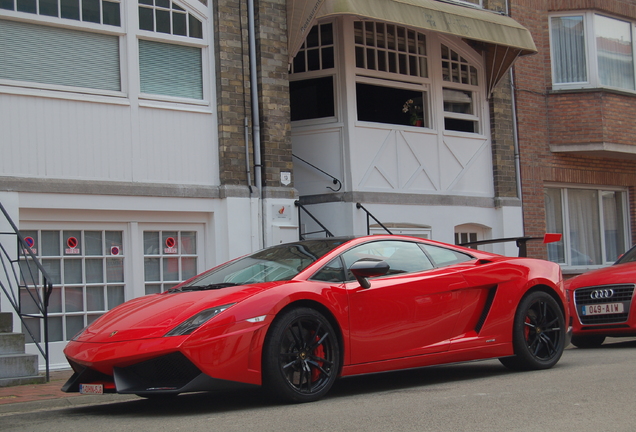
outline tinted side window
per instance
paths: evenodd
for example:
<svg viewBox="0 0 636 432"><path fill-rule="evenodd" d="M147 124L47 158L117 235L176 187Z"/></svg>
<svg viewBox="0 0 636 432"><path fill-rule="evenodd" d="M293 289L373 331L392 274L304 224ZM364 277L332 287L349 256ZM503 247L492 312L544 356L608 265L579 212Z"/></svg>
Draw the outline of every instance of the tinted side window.
<svg viewBox="0 0 636 432"><path fill-rule="evenodd" d="M467 254L449 249L441 247L428 244L422 244L422 246L431 258L436 266L439 267L446 266L463 262L468 261L473 259L473 257Z"/></svg>
<svg viewBox="0 0 636 432"><path fill-rule="evenodd" d="M324 267L311 277L311 280L323 281L328 282L345 282L345 274L343 265L341 257L337 257L324 266Z"/></svg>
<svg viewBox="0 0 636 432"><path fill-rule="evenodd" d="M399 241L374 241L357 246L344 253L343 256L346 268L350 268L353 263L363 258L371 258L384 260L389 264L390 268L388 274L407 273L428 270L433 268L433 265L416 243ZM347 280L353 280L356 278L348 271Z"/></svg>

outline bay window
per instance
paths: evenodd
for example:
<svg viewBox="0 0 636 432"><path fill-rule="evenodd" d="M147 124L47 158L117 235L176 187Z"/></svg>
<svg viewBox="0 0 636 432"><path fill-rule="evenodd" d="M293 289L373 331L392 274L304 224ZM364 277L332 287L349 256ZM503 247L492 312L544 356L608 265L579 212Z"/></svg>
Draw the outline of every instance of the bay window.
<svg viewBox="0 0 636 432"><path fill-rule="evenodd" d="M613 263L626 250L628 242L626 225L627 215L626 192L622 190L614 190L599 188L545 187L546 232L564 234L561 242L548 245L548 260L571 266L593 266Z"/></svg>
<svg viewBox="0 0 636 432"><path fill-rule="evenodd" d="M592 88L607 87L630 91L636 90L634 75L634 45L633 41L634 23L590 12L583 12L572 14L561 14L550 17L551 51L554 89Z"/></svg>

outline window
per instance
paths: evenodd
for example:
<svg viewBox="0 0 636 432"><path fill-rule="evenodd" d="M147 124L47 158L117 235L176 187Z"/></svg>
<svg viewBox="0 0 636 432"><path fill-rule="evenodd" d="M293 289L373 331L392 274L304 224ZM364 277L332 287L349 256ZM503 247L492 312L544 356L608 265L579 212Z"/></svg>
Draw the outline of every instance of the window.
<svg viewBox="0 0 636 432"><path fill-rule="evenodd" d="M356 21L354 25L356 61L356 67L371 70L421 77L428 77L426 42L425 34L399 26L377 22L368 22Z"/></svg>
<svg viewBox="0 0 636 432"><path fill-rule="evenodd" d="M197 274L197 236L195 231L145 231L143 235L144 247L144 268L145 294L153 294L165 291Z"/></svg>
<svg viewBox="0 0 636 432"><path fill-rule="evenodd" d="M626 193L620 190L612 190L581 188L570 188L548 187L545 191L546 231L563 234L563 242L548 244L548 260L570 266L587 265L601 265L614 262L626 249L627 237L626 222L627 218Z"/></svg>
<svg viewBox="0 0 636 432"><path fill-rule="evenodd" d="M422 271L432 269L433 266L429 259L420 248L417 243L398 241L374 241L357 246L345 252L342 256L344 260L346 268L349 269L354 262L364 258L383 260L387 262L390 268L388 274L408 273ZM347 280L355 280L355 276L350 272L348 272Z"/></svg>
<svg viewBox="0 0 636 432"><path fill-rule="evenodd" d="M203 91L203 54L201 46L183 45L182 40L202 39L204 34L202 21L197 18L190 12L168 0L139 0L139 30L152 32L152 36L159 35L170 35L162 37L162 41L139 39L139 63L141 92L146 94L202 100L204 98Z"/></svg>
<svg viewBox="0 0 636 432"><path fill-rule="evenodd" d="M357 117L359 121L365 121L390 124L428 127L429 121L427 93L421 90L414 90L417 86L402 86L405 88L398 88L361 82L357 82L356 87ZM396 86L401 84L396 82Z"/></svg>
<svg viewBox="0 0 636 432"><path fill-rule="evenodd" d="M120 9L120 1L116 0L5 0L0 0L0 9L52 17L116 26L121 26Z"/></svg>
<svg viewBox="0 0 636 432"><path fill-rule="evenodd" d="M477 105L475 101L475 96L478 85L477 69L456 51L443 44L441 45L442 53L441 59L442 67L442 78L445 83L443 89L444 129L448 130L473 133L479 133L478 126Z"/></svg>
<svg viewBox="0 0 636 432"><path fill-rule="evenodd" d="M331 118L335 117L335 94L333 70L335 66L333 23L317 24L311 29L299 51L292 62L290 77L290 108L292 121ZM325 75L323 71L327 71L329 75Z"/></svg>
<svg viewBox="0 0 636 432"><path fill-rule="evenodd" d="M550 20L553 79L553 83L556 89L592 87L607 87L635 91L634 69L633 23L589 12L584 13L552 16Z"/></svg>
<svg viewBox="0 0 636 432"><path fill-rule="evenodd" d="M333 76L324 77L290 82L290 101L291 121L293 121L331 117L335 116L335 100L333 80Z"/></svg>
<svg viewBox="0 0 636 432"><path fill-rule="evenodd" d="M438 246L434 246L429 244L422 245L423 248L431 258L434 263L436 267L441 267L460 263L468 261L474 259L473 257L467 254L444 248Z"/></svg>
<svg viewBox="0 0 636 432"><path fill-rule="evenodd" d="M48 308L49 320L49 338L51 342L69 340L82 329L108 310L124 302L125 296L123 235L122 231L54 230L22 231L23 238L29 238L33 245L32 249L52 279L53 289ZM43 327L39 319L27 318L26 325L40 343ZM24 289L21 294L23 312L36 314L36 307ZM21 262L23 274L29 271L27 262Z"/></svg>
<svg viewBox="0 0 636 432"><path fill-rule="evenodd" d="M0 79L4 79L60 86L76 87L110 91L121 91L119 36L46 26L16 21L0 20Z"/></svg>

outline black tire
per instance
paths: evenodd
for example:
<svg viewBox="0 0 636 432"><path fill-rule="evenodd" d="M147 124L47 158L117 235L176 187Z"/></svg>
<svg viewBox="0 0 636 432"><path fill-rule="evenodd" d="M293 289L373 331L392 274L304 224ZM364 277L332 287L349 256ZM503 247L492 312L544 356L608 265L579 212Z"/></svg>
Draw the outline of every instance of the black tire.
<svg viewBox="0 0 636 432"><path fill-rule="evenodd" d="M595 348L600 347L606 338L605 336L593 335L588 336L572 336L571 341L572 345L576 346L578 348Z"/></svg>
<svg viewBox="0 0 636 432"><path fill-rule="evenodd" d="M540 291L535 291L526 295L518 306L513 325L513 340L514 356L500 359L501 363L510 369L517 370L535 370L551 368L558 362L563 352L566 334L565 323L562 311L555 299L547 293Z"/></svg>
<svg viewBox="0 0 636 432"><path fill-rule="evenodd" d="M266 390L279 400L295 403L313 402L321 398L330 390L338 375L340 364L340 349L335 331L327 319L313 308L296 308L282 313L273 323L268 332L263 351L263 384Z"/></svg>

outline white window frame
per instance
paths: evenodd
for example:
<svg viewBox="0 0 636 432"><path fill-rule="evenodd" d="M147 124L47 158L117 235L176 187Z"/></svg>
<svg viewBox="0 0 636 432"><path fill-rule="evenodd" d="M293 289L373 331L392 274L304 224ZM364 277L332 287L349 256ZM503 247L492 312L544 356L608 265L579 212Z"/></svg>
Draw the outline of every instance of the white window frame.
<svg viewBox="0 0 636 432"><path fill-rule="evenodd" d="M554 13L549 15L548 24L550 45L552 84L554 90L571 90L593 88L606 88L624 92L636 93L636 82L635 82L635 89L628 89L620 87L601 85L598 68L598 60L595 36L595 18L599 16L629 23L631 29L632 49L632 53L634 72L634 77L636 81L636 22L633 22L606 14L592 11L567 11L569 12ZM555 82L555 69L556 65L555 58L553 51L554 45L554 38L552 28L552 19L558 17L577 17L579 16L583 17L587 81L570 83L559 83Z"/></svg>
<svg viewBox="0 0 636 432"><path fill-rule="evenodd" d="M552 184L545 184L543 189L555 189L560 190L561 206L562 211L561 220L563 231L562 235L564 262L559 262L559 264L565 267L578 269L583 268L599 268L613 263L614 261L608 260L607 255L604 225L604 219L602 199L602 192L607 191L616 192L620 192L622 197L623 217L623 227L625 251L618 251L619 255L627 250L631 244L629 223L630 219L629 200L629 193L626 188L606 186L590 185ZM571 252L570 223L570 210L568 204L568 191L573 189L590 190L596 190L598 193L598 200L599 218L598 225L602 264L578 265L572 264ZM546 210L546 219L547 217L547 207Z"/></svg>

